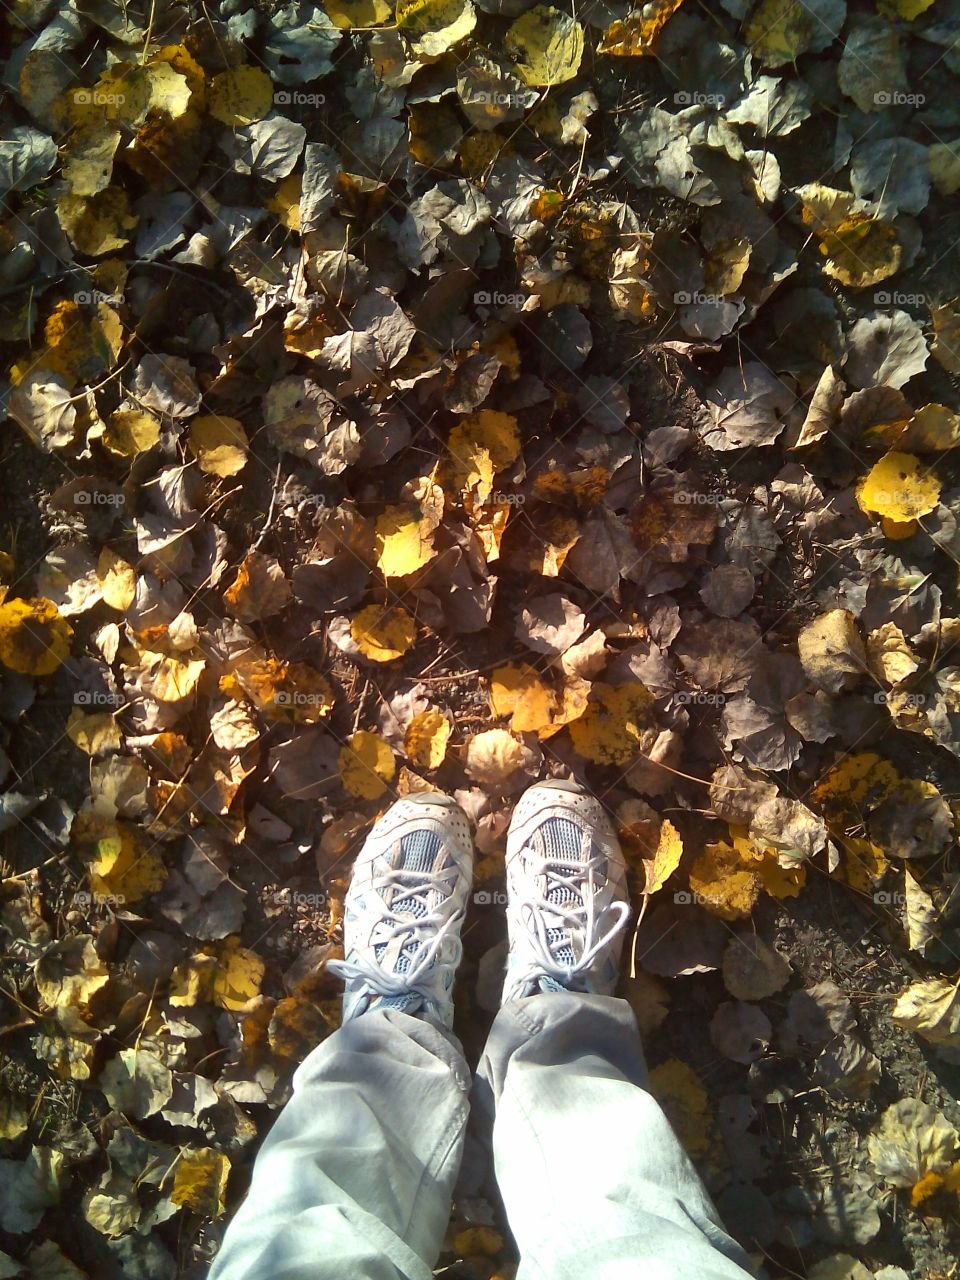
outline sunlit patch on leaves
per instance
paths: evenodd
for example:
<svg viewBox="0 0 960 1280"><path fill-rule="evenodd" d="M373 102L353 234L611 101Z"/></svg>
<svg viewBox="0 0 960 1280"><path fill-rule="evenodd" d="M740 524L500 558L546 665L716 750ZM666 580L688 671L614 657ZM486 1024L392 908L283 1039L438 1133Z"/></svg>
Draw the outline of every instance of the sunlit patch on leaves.
<svg viewBox="0 0 960 1280"><path fill-rule="evenodd" d="M67 658L73 631L54 604L46 598L8 600L0 604L0 662L11 670L27 675L39 676L52 674Z"/></svg>
<svg viewBox="0 0 960 1280"><path fill-rule="evenodd" d="M176 1205L186 1207L207 1218L216 1218L222 1215L225 1209L224 1197L230 1169L230 1160L226 1155L209 1147L201 1147L183 1153L177 1163L173 1175L170 1197Z"/></svg>
<svg viewBox="0 0 960 1280"><path fill-rule="evenodd" d="M386 792L388 785L394 778L396 767L395 757L388 743L377 734L367 731L357 731L339 753L339 762L342 785L347 794L361 799L376 800Z"/></svg>
<svg viewBox="0 0 960 1280"><path fill-rule="evenodd" d="M374 662L390 662L402 657L414 644L416 637L415 624L409 614L400 606L388 607L372 604L360 611L353 619L350 625L350 633L363 655Z"/></svg>

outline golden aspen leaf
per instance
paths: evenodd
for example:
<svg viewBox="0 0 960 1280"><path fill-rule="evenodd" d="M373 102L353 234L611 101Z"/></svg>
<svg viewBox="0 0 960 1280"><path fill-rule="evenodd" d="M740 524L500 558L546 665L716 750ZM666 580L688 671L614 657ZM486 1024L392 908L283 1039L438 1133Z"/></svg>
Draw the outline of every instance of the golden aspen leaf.
<svg viewBox="0 0 960 1280"><path fill-rule="evenodd" d="M112 179L114 158L122 136L120 129L96 122L82 126L71 134L69 150L64 160L63 175L71 194L78 197L91 197L108 188Z"/></svg>
<svg viewBox="0 0 960 1280"><path fill-rule="evenodd" d="M493 1258L497 1257L503 1249L504 1243L503 1237L490 1226L472 1226L458 1232L454 1238L453 1245L455 1252L463 1257L474 1256Z"/></svg>
<svg viewBox="0 0 960 1280"><path fill-rule="evenodd" d="M243 948L237 938L228 938L215 954L216 962L209 977L209 997L220 1008L235 1012L244 1010L251 1000L258 996L265 971L265 964L253 951Z"/></svg>
<svg viewBox="0 0 960 1280"><path fill-rule="evenodd" d="M476 413L465 417L450 433L447 444L450 454L454 485L458 488L476 490L475 500L482 503L488 498L492 489L493 475L511 465L519 457L520 447L516 418L512 415L494 410L481 409Z"/></svg>
<svg viewBox="0 0 960 1280"><path fill-rule="evenodd" d="M266 208L276 215L281 224L291 230L300 231L300 202L302 191L302 174L292 172L277 185L274 195L266 201Z"/></svg>
<svg viewBox="0 0 960 1280"><path fill-rule="evenodd" d="M108 417L101 441L108 450L116 455L124 457L133 457L152 448L158 443L160 436L160 421L153 414L141 409L117 410Z"/></svg>
<svg viewBox="0 0 960 1280"><path fill-rule="evenodd" d="M523 744L504 729L490 729L475 735L467 742L464 761L466 772L475 782L494 784L501 783L524 764Z"/></svg>
<svg viewBox="0 0 960 1280"><path fill-rule="evenodd" d="M510 517L511 507L509 503L498 502L473 506L469 513L472 527L482 545L486 562L491 563L499 558L501 543Z"/></svg>
<svg viewBox="0 0 960 1280"><path fill-rule="evenodd" d="M612 686L598 682L593 687L591 700L584 715L571 723L570 734L575 750L583 757L597 764L624 765L636 758L640 734L654 725L655 696L640 683L630 683L619 686Z"/></svg>
<svg viewBox="0 0 960 1280"><path fill-rule="evenodd" d="M220 73L213 77L209 87L208 106L209 114L218 121L229 126L246 126L262 119L273 109L274 95L273 82L263 69L249 65L243 65Z"/></svg>
<svg viewBox="0 0 960 1280"><path fill-rule="evenodd" d="M882 16L894 21L898 19L912 21L925 12L933 5L934 0L877 0L877 10Z"/></svg>
<svg viewBox="0 0 960 1280"><path fill-rule="evenodd" d="M440 56L471 33L477 22L476 10L470 0L398 0L395 17L397 28L406 36L416 57L433 58Z"/></svg>
<svg viewBox="0 0 960 1280"><path fill-rule="evenodd" d="M357 28L367 28L381 26L388 22L392 14L392 5L385 0L324 0L324 8L333 25L342 31Z"/></svg>
<svg viewBox="0 0 960 1280"><path fill-rule="evenodd" d="M561 84L573 79L578 73L584 50L583 30L579 22L570 15L548 5L539 4L517 18L508 29L505 36L505 48L515 62L515 72L528 86L545 87Z"/></svg>
<svg viewBox="0 0 960 1280"><path fill-rule="evenodd" d="M92 757L109 752L119 751L122 744L121 733L114 714L110 712L85 713L80 707L73 707L68 718L65 731L71 742L86 754Z"/></svg>
<svg viewBox="0 0 960 1280"><path fill-rule="evenodd" d="M377 733L361 730L351 736L346 745L339 751L338 761L343 788L351 796L374 801L384 794L396 771L396 760L388 743Z"/></svg>
<svg viewBox="0 0 960 1280"><path fill-rule="evenodd" d="M857 488L857 499L864 512L879 515L900 523L916 519L936 509L939 501L941 485L935 474L914 455L894 451L887 454L877 462Z"/></svg>
<svg viewBox="0 0 960 1280"><path fill-rule="evenodd" d="M708 1097L700 1079L690 1066L678 1059L672 1057L649 1072L649 1090L662 1108L688 1155L695 1160L708 1154L714 1143L713 1121L710 1115Z"/></svg>
<svg viewBox="0 0 960 1280"><path fill-rule="evenodd" d="M214 414L195 417L190 423L189 436L189 446L203 472L224 478L238 474L247 463L248 442L243 426L237 419Z"/></svg>
<svg viewBox="0 0 960 1280"><path fill-rule="evenodd" d="M386 509L376 522L375 529L376 540L375 553L378 566L386 578L402 577L414 572L430 562L436 554L433 543L433 533L437 523L430 519L425 519L419 509L409 506L393 506Z"/></svg>
<svg viewBox="0 0 960 1280"><path fill-rule="evenodd" d="M351 637L365 657L375 662L390 662L402 656L415 644L416 632L414 621L401 606L389 607L373 604L364 608L353 618L350 628Z"/></svg>
<svg viewBox="0 0 960 1280"><path fill-rule="evenodd" d="M64 195L56 203L61 226L77 252L93 257L100 257L123 247L129 243L129 234L138 226L139 218L130 211L127 193L119 187L110 187L91 197Z"/></svg>
<svg viewBox="0 0 960 1280"><path fill-rule="evenodd" d="M674 13L680 8L684 0L655 0L629 13L626 18L612 22L605 30L598 48L598 53L627 57L640 57L652 54L656 39Z"/></svg>
<svg viewBox="0 0 960 1280"><path fill-rule="evenodd" d="M42 1010L56 1010L59 1017L63 1018L67 1010L75 1010L82 1014L96 995L110 980L109 971L97 952L93 939L88 935L71 934L67 936L46 950L35 966L35 979Z"/></svg>
<svg viewBox="0 0 960 1280"><path fill-rule="evenodd" d="M124 613L134 601L136 593L136 574L134 568L124 559L110 548L105 546L100 552L97 565L97 576L101 586L103 600L108 606Z"/></svg>
<svg viewBox="0 0 960 1280"><path fill-rule="evenodd" d="M761 0L744 25L744 37L754 56L763 66L776 67L792 62L809 48L815 37L823 31L824 21L810 8L793 0Z"/></svg>
<svg viewBox="0 0 960 1280"><path fill-rule="evenodd" d="M788 867L782 866L774 850L769 850L749 869L756 874L765 893L772 897L779 899L798 896L801 889L806 885L807 869L803 863Z"/></svg>
<svg viewBox="0 0 960 1280"><path fill-rule="evenodd" d="M206 658L182 658L144 649L140 656L143 664L142 684L145 693L161 702L178 702L189 696L193 692L206 665Z"/></svg>
<svg viewBox="0 0 960 1280"><path fill-rule="evenodd" d="M498 716L512 716L510 728L515 732L537 732L550 725L557 707L557 698L554 692L546 686L535 669L526 663L519 666L507 665L495 669L491 676L490 693L491 710Z"/></svg>
<svg viewBox="0 0 960 1280"><path fill-rule="evenodd" d="M0 603L0 662L11 670L27 675L38 676L52 674L68 656L73 630L50 600L43 598L22 599L18 598Z"/></svg>
<svg viewBox="0 0 960 1280"><path fill-rule="evenodd" d="M643 893L651 895L660 890L679 865L684 850L680 834L669 820L664 819L661 825L657 847L652 859L643 859L646 877Z"/></svg>
<svg viewBox="0 0 960 1280"><path fill-rule="evenodd" d="M170 1198L178 1206L185 1207L206 1218L218 1218L225 1212L224 1197L231 1165L228 1156L207 1146L185 1151L176 1164Z"/></svg>
<svg viewBox="0 0 960 1280"><path fill-rule="evenodd" d="M316 723L330 714L335 703L335 695L329 680L307 663L290 663L282 672L279 678L279 687L273 692L272 701L281 714L288 716L298 723Z"/></svg>
<svg viewBox="0 0 960 1280"><path fill-rule="evenodd" d="M113 834L105 836L96 842L94 855L88 866L91 890L95 894L105 895L117 906L131 906L162 887L166 879L167 869L158 851L147 845L145 838L137 828L128 823L116 823Z"/></svg>
<svg viewBox="0 0 960 1280"><path fill-rule="evenodd" d="M116 311L101 301L94 310L83 308L73 301L65 300L55 306L45 325L44 336L47 346L43 359L44 365L60 374L69 385L97 382L115 366L124 340L122 325Z"/></svg>
<svg viewBox="0 0 960 1280"><path fill-rule="evenodd" d="M404 750L411 763L416 767L428 770L436 769L443 763L451 730L450 721L436 708L429 708L413 717L408 725L404 739Z"/></svg>
<svg viewBox="0 0 960 1280"><path fill-rule="evenodd" d="M703 852L690 869L689 882L690 888L697 896L697 901L708 910L726 920L731 920L749 916L759 895L761 884L758 875L751 869L745 869L734 847L723 842L705 845Z"/></svg>

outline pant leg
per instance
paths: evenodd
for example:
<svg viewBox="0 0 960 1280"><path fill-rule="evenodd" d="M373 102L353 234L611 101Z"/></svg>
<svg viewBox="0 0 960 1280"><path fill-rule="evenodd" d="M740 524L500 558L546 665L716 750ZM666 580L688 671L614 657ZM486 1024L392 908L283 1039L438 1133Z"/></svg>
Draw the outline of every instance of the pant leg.
<svg viewBox="0 0 960 1280"><path fill-rule="evenodd" d="M461 1157L470 1085L469 1074L456 1040L429 1023L399 1011L373 1009L339 1029L313 1051L295 1073L293 1095L276 1120L255 1161L249 1193L228 1228L208 1280L430 1280L448 1222L452 1192Z"/></svg>
<svg viewBox="0 0 960 1280"><path fill-rule="evenodd" d="M703 1185L660 1108L645 1087L646 1069L635 1019L626 1002L610 997L550 992L506 1004L497 1015L478 1071L477 1098L485 1108L495 1110L493 1140L496 1175L521 1257L519 1280L750 1280L749 1259L724 1230Z"/></svg>

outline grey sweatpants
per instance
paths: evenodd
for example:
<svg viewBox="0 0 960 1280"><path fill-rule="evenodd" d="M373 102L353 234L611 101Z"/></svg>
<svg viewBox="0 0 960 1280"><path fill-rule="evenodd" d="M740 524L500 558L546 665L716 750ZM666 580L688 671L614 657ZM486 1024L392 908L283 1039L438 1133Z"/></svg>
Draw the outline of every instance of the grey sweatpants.
<svg viewBox="0 0 960 1280"><path fill-rule="evenodd" d="M645 1088L646 1072L637 1026L626 1002L610 997L550 992L509 1003L496 1016L477 1075L477 1102L492 1112L495 1172L521 1258L518 1280L745 1280L750 1262L723 1229L708 1196L659 1106ZM443 1240L462 1152L471 1081L455 1037L420 1019L397 1011L373 1009L339 1029L311 1053L294 1076L294 1091L255 1159L250 1191L225 1234L209 1280L429 1280Z"/></svg>

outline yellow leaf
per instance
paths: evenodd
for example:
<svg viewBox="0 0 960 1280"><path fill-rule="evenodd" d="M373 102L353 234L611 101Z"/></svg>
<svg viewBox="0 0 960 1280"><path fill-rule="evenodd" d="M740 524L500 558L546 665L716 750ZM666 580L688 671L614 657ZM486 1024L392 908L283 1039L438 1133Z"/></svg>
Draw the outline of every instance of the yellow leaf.
<svg viewBox="0 0 960 1280"><path fill-rule="evenodd" d="M475 27L477 20L475 9L470 0L400 0L396 8L396 26L410 40L412 52L418 57L437 58L468 35Z"/></svg>
<svg viewBox="0 0 960 1280"><path fill-rule="evenodd" d="M536 87L558 85L573 79L578 73L584 49L583 27L572 16L550 6L540 4L529 10L514 21L506 32L505 45L507 52L515 61L515 72L528 85Z"/></svg>
<svg viewBox="0 0 960 1280"><path fill-rule="evenodd" d="M492 729L474 735L467 744L464 763L467 774L477 782L494 784L502 782L523 765L524 755L522 744L504 729Z"/></svg>
<svg viewBox="0 0 960 1280"><path fill-rule="evenodd" d="M465 417L450 433L447 444L450 453L454 487L474 491L475 502L482 503L491 495L494 475L511 465L519 455L520 447L516 418L506 413L484 409Z"/></svg>
<svg viewBox="0 0 960 1280"><path fill-rule="evenodd" d="M264 118L273 108L274 91L271 79L262 69L249 65L243 65L215 75L209 87L208 111L218 121L229 126L242 126L251 124Z"/></svg>
<svg viewBox="0 0 960 1280"><path fill-rule="evenodd" d="M359 798L375 800L382 796L395 775L396 763L394 755L388 743L377 733L361 730L353 735L339 753L338 760L342 785L349 795Z"/></svg>
<svg viewBox="0 0 960 1280"><path fill-rule="evenodd" d="M237 938L228 938L216 954L216 963L210 976L209 987L210 1000L217 1006L230 1011L242 1011L259 993L265 970L264 962L252 951L240 946Z"/></svg>
<svg viewBox="0 0 960 1280"><path fill-rule="evenodd" d="M457 1233L453 1243L454 1251L461 1256L497 1257L504 1247L503 1237L491 1227L481 1225L466 1228Z"/></svg>
<svg viewBox="0 0 960 1280"><path fill-rule="evenodd" d="M657 38L669 20L682 4L684 0L655 0L629 13L626 18L612 22L605 30L598 49L599 53L631 57L650 56Z"/></svg>
<svg viewBox="0 0 960 1280"><path fill-rule="evenodd" d="M85 713L78 707L74 707L69 714L65 731L70 740L86 754L92 757L105 753L119 751L121 747L121 734L114 713L109 712Z"/></svg>
<svg viewBox="0 0 960 1280"><path fill-rule="evenodd" d="M490 696L491 708L497 716L512 716L510 728L515 732L537 732L551 724L557 708L557 697L544 683L535 669L526 663L519 666L507 665L495 669L491 677Z"/></svg>
<svg viewBox="0 0 960 1280"><path fill-rule="evenodd" d="M94 859L88 864L91 892L110 898L115 906L131 906L162 887L166 878L167 870L159 853L146 843L146 839L137 828L128 823L119 822L114 825L114 833L96 841Z"/></svg>
<svg viewBox="0 0 960 1280"><path fill-rule="evenodd" d="M433 543L433 533L437 522L424 517L420 509L407 506L388 507L378 519L375 526L376 542L375 553L378 565L385 577L402 577L414 572L430 562L436 554Z"/></svg>
<svg viewBox="0 0 960 1280"><path fill-rule="evenodd" d="M638 740L643 732L654 726L655 697L640 683L630 683L615 687L599 682L593 685L592 700L584 715L570 724L570 734L575 750L583 757L597 764L625 765L636 757L638 750Z"/></svg>
<svg viewBox="0 0 960 1280"><path fill-rule="evenodd" d="M118 314L103 301L92 310L83 308L73 301L62 301L55 306L45 325L44 336L47 346L43 359L44 365L59 373L71 387L79 382L96 383L115 366L124 340L122 327Z"/></svg>
<svg viewBox="0 0 960 1280"><path fill-rule="evenodd" d="M933 4L935 0L877 0L877 10L883 16L892 20L902 19L908 21L912 21L921 14L927 11Z"/></svg>
<svg viewBox="0 0 960 1280"><path fill-rule="evenodd" d="M328 1017L323 1007L302 996L291 996L278 1001L272 1013L268 1027L268 1039L271 1050L279 1057L297 1065L332 1030L338 1025L337 1021Z"/></svg>
<svg viewBox="0 0 960 1280"><path fill-rule="evenodd" d="M190 422L189 441L190 448L203 472L221 477L237 475L247 463L248 442L242 424L236 419L219 415L200 415Z"/></svg>
<svg viewBox="0 0 960 1280"><path fill-rule="evenodd" d="M810 183L796 191L802 201L802 221L814 230L820 241L820 253L825 259L824 272L848 287L863 288L874 285L891 276L899 269L902 249L895 227L871 214L853 194L817 183Z"/></svg>
<svg viewBox="0 0 960 1280"><path fill-rule="evenodd" d="M664 819L661 826L656 851L652 859L643 859L646 876L646 882L643 890L646 895L652 895L660 890L679 865L683 851L682 840L679 833L669 820Z"/></svg>
<svg viewBox="0 0 960 1280"><path fill-rule="evenodd" d="M126 611L134 601L136 593L136 574L134 568L124 559L105 545L98 557L97 576L101 585L103 601L109 606L121 612Z"/></svg>
<svg viewBox="0 0 960 1280"><path fill-rule="evenodd" d="M129 241L129 233L137 227L140 218L130 212L127 192L117 187L110 187L91 197L64 195L57 202L57 209L61 225L77 252L93 257L99 257L124 247Z"/></svg>
<svg viewBox="0 0 960 1280"><path fill-rule="evenodd" d="M759 895L761 884L759 877L753 870L744 868L734 847L723 842L706 845L703 852L691 868L689 878L690 889L696 894L698 902L723 919L731 920L749 916Z"/></svg>
<svg viewBox="0 0 960 1280"><path fill-rule="evenodd" d="M177 1163L170 1198L178 1206L185 1207L206 1218L218 1218L225 1210L224 1196L231 1165L228 1157L220 1152L208 1147L185 1151Z"/></svg>
<svg viewBox="0 0 960 1280"><path fill-rule="evenodd" d="M904 522L918 518L936 509L939 501L941 484L932 471L913 455L897 452L890 452L877 462L857 489L858 502L864 511L886 517L897 522Z"/></svg>
<svg viewBox="0 0 960 1280"><path fill-rule="evenodd" d="M385 0L324 0L324 7L332 23L340 30L381 26L388 21L392 13L392 6Z"/></svg>
<svg viewBox="0 0 960 1280"><path fill-rule="evenodd" d="M17 598L0 604L0 662L12 670L25 675L37 676L52 674L68 656L73 630L52 602L44 598L22 599Z"/></svg>
<svg viewBox="0 0 960 1280"><path fill-rule="evenodd" d="M295 231L300 231L300 202L302 191L302 175L298 173L291 173L277 185L274 195L266 201L266 207L275 214L283 226Z"/></svg>
<svg viewBox="0 0 960 1280"><path fill-rule="evenodd" d="M119 129L100 123L91 123L75 130L71 136L69 150L63 164L63 175L72 195L79 197L92 197L108 187L112 179L114 158L122 136Z"/></svg>
<svg viewBox="0 0 960 1280"><path fill-rule="evenodd" d="M580 538L580 525L574 517L555 516L543 526L542 537L531 554L529 565L533 571L547 577L557 577L569 553Z"/></svg>
<svg viewBox="0 0 960 1280"><path fill-rule="evenodd" d="M158 442L160 435L160 421L145 409L117 410L108 417L102 443L114 454L124 457L132 457L153 447Z"/></svg>
<svg viewBox="0 0 960 1280"><path fill-rule="evenodd" d="M373 603L360 611L351 622L350 633L361 652L371 661L388 662L399 658L414 645L416 637L415 624L409 614L399 606L388 608Z"/></svg>
<svg viewBox="0 0 960 1280"><path fill-rule="evenodd" d="M145 650L140 654L144 670L143 684L145 693L162 702L177 702L187 697L193 692L206 665L206 658L186 659Z"/></svg>
<svg viewBox="0 0 960 1280"><path fill-rule="evenodd" d="M813 40L823 29L822 19L805 5L794 0L761 0L744 25L744 36L755 58L765 66L776 67L792 62L808 49Z"/></svg>
<svg viewBox="0 0 960 1280"><path fill-rule="evenodd" d="M428 709L412 717L406 731L404 741L404 749L408 758L414 766L428 770L436 769L443 763L451 730L450 722L438 709Z"/></svg>
<svg viewBox="0 0 960 1280"><path fill-rule="evenodd" d="M709 1154L715 1140L707 1095L698 1075L687 1064L672 1057L649 1072L649 1089L666 1114L681 1143L690 1157L695 1160Z"/></svg>
<svg viewBox="0 0 960 1280"><path fill-rule="evenodd" d="M931 181L940 195L949 196L960 190L960 155L955 144L935 143L928 148L928 161Z"/></svg>

